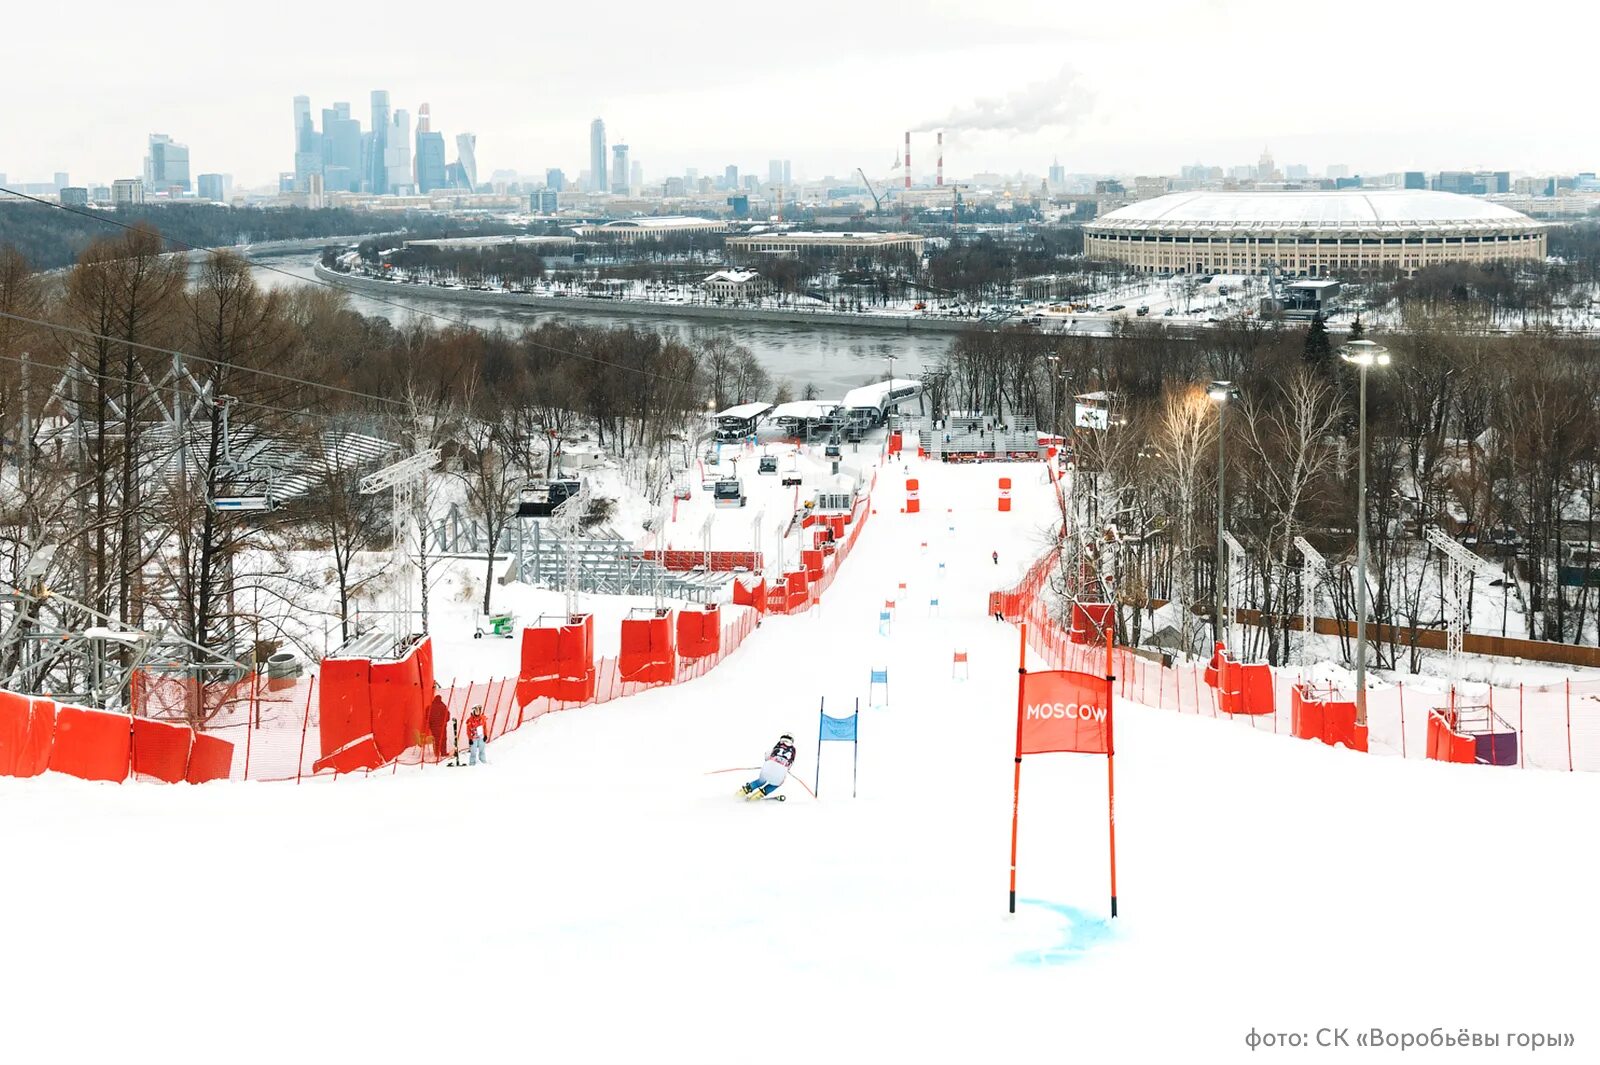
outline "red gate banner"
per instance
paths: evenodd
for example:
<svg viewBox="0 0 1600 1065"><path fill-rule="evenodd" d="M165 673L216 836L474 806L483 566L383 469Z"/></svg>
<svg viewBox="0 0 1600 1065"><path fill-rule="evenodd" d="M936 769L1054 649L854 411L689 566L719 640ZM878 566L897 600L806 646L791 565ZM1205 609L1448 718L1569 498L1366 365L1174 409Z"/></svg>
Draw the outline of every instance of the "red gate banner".
<svg viewBox="0 0 1600 1065"><path fill-rule="evenodd" d="M1112 682L1104 677L1073 671L1029 672L1022 677L1021 754L1064 752L1111 754Z"/></svg>

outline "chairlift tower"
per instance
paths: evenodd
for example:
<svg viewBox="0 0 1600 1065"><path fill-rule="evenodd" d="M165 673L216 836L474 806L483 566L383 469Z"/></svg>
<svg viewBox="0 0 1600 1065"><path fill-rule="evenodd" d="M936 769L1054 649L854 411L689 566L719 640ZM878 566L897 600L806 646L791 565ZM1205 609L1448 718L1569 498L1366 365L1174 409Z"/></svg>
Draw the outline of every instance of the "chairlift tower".
<svg viewBox="0 0 1600 1065"><path fill-rule="evenodd" d="M1452 683L1460 681L1466 620L1465 606L1469 596L1472 578L1476 574L1496 575L1498 571L1488 562L1447 535L1438 526L1429 526L1424 530L1427 541L1444 555L1446 560L1444 610L1447 633L1447 649Z"/></svg>
<svg viewBox="0 0 1600 1065"><path fill-rule="evenodd" d="M392 490L393 560L395 570L394 593L394 634L398 643L408 637L412 607L411 583L406 568L410 560L406 544L406 520L413 503L413 487L439 464L440 449L432 448L402 459L363 478L358 485L359 494L369 495L388 490ZM423 522L418 522L419 537L428 535Z"/></svg>
<svg viewBox="0 0 1600 1065"><path fill-rule="evenodd" d="M1300 654L1302 665L1309 665L1311 660L1311 650L1318 590L1329 571L1325 558L1302 536L1296 536L1292 543L1303 559L1302 578L1302 634Z"/></svg>
<svg viewBox="0 0 1600 1065"><path fill-rule="evenodd" d="M589 508L592 497L589 480L580 480L578 489L552 510L547 526L561 546L563 562L562 590L569 619L578 613L579 562L575 542Z"/></svg>

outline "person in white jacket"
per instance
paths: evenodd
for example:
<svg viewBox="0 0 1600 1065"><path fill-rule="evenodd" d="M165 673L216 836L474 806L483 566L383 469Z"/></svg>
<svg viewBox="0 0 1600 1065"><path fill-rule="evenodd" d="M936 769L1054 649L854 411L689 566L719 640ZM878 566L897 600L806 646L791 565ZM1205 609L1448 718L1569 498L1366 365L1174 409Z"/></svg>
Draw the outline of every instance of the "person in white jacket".
<svg viewBox="0 0 1600 1065"><path fill-rule="evenodd" d="M767 756L761 771L755 779L741 787L741 793L748 798L764 798L769 796L783 784L796 756L796 750L792 735L785 733L780 737Z"/></svg>

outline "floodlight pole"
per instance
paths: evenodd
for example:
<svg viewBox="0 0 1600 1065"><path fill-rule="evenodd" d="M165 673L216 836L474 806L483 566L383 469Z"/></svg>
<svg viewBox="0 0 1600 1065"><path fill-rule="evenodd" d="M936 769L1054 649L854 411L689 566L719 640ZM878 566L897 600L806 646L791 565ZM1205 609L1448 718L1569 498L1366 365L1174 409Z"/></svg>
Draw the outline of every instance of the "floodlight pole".
<svg viewBox="0 0 1600 1065"><path fill-rule="evenodd" d="M1358 429L1358 509L1357 588L1356 705L1356 724L1363 725L1367 723L1366 702L1367 604L1367 562L1368 552L1366 490L1366 437L1367 371L1371 365L1388 365L1389 354L1386 348L1372 341L1356 340L1345 345L1341 352L1342 359L1357 364L1359 373Z"/></svg>
<svg viewBox="0 0 1600 1065"><path fill-rule="evenodd" d="M1229 380L1211 381L1206 394L1217 404L1218 415L1217 529L1215 571L1215 611L1214 634L1216 642L1225 642L1226 627L1232 619L1224 620L1225 593L1224 576L1226 572L1225 510L1225 411L1230 400L1238 397L1239 391Z"/></svg>
<svg viewBox="0 0 1600 1065"><path fill-rule="evenodd" d="M1356 653L1356 724L1365 725L1367 721L1367 694L1366 671L1367 641L1367 576L1368 554L1366 485L1366 452L1367 364L1363 362L1359 365L1358 438L1358 540L1357 563L1357 601L1358 627Z"/></svg>
<svg viewBox="0 0 1600 1065"><path fill-rule="evenodd" d="M1227 401L1225 397L1218 404L1218 468L1217 527L1215 573L1216 611L1215 639L1219 642L1226 642L1226 622L1224 618L1225 594L1225 507L1225 416Z"/></svg>

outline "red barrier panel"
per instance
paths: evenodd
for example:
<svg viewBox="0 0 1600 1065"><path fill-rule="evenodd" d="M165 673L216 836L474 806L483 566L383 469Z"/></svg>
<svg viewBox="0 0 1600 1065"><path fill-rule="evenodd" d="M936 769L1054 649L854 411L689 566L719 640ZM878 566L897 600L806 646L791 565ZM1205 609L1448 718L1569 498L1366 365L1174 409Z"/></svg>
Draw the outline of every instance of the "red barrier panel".
<svg viewBox="0 0 1600 1065"><path fill-rule="evenodd" d="M55 707L51 700L0 690L0 776L32 777L44 772L49 763L55 720Z"/></svg>
<svg viewBox="0 0 1600 1065"><path fill-rule="evenodd" d="M1275 712L1272 670L1268 664L1252 664L1239 667L1240 677L1239 695L1234 713L1246 715L1269 715Z"/></svg>
<svg viewBox="0 0 1600 1065"><path fill-rule="evenodd" d="M1324 709L1326 704L1322 700L1306 698L1303 687L1297 684L1291 690L1292 733L1295 737L1308 740L1320 740L1324 733Z"/></svg>
<svg viewBox="0 0 1600 1065"><path fill-rule="evenodd" d="M234 745L230 742L204 732L194 734L185 778L191 785L216 780L226 779L230 776Z"/></svg>
<svg viewBox="0 0 1600 1065"><path fill-rule="evenodd" d="M1445 718L1437 710L1429 713L1426 756L1430 759L1465 764L1476 764L1476 741L1474 736L1456 733Z"/></svg>
<svg viewBox="0 0 1600 1065"><path fill-rule="evenodd" d="M893 455L899 453L902 449L902 436L900 432L889 433L887 453Z"/></svg>
<svg viewBox="0 0 1600 1065"><path fill-rule="evenodd" d="M806 550L801 552L802 567L806 571L809 582L814 583L821 579L824 566L824 553L820 550Z"/></svg>
<svg viewBox="0 0 1600 1065"><path fill-rule="evenodd" d="M845 527L850 518L850 514L844 514L840 515L831 515L828 520L831 532L835 540L842 540L845 535Z"/></svg>
<svg viewBox="0 0 1600 1065"><path fill-rule="evenodd" d="M1221 659L1217 682L1218 709L1225 713L1234 714L1239 712L1240 695L1242 683L1242 666L1225 655Z"/></svg>
<svg viewBox="0 0 1600 1065"><path fill-rule="evenodd" d="M1366 725L1356 725L1356 704L1349 701L1327 701L1297 683L1291 690L1292 734L1299 738L1320 741L1331 746L1342 745L1349 749L1364 752L1368 752L1368 731Z"/></svg>
<svg viewBox="0 0 1600 1065"><path fill-rule="evenodd" d="M657 616L625 619L621 622L621 645L618 657L618 672L624 682L669 683L675 678L677 660L674 620L671 610Z"/></svg>
<svg viewBox="0 0 1600 1065"><path fill-rule="evenodd" d="M425 728L425 709L433 696L436 677L434 667L434 651L430 637L426 639L415 649L418 677L418 685L421 696L422 715L419 720Z"/></svg>
<svg viewBox="0 0 1600 1065"><path fill-rule="evenodd" d="M788 614L790 599L788 591L787 582L784 578L779 578L767 586L765 613L773 613Z"/></svg>
<svg viewBox="0 0 1600 1065"><path fill-rule="evenodd" d="M422 646L430 642L426 640L398 661L375 661L370 664L369 683L373 739L384 762L395 759L408 749L425 743L425 710L432 697L431 686L426 700L420 685L418 656Z"/></svg>
<svg viewBox="0 0 1600 1065"><path fill-rule="evenodd" d="M809 600L809 589L810 583L807 572L802 569L784 574L784 579L787 591L786 611L790 613L798 612L805 609Z"/></svg>
<svg viewBox="0 0 1600 1065"><path fill-rule="evenodd" d="M54 734L48 769L89 780L122 781L128 776L130 757L130 717L123 714L65 706L57 708Z"/></svg>
<svg viewBox="0 0 1600 1065"><path fill-rule="evenodd" d="M559 680L555 696L565 702L582 703L591 701L595 696L596 678L594 647L594 619L592 614L579 614L570 616L567 624L558 628L557 657Z"/></svg>
<svg viewBox="0 0 1600 1065"><path fill-rule="evenodd" d="M1074 601L1072 605L1071 626L1071 642L1079 644L1097 643L1103 645L1104 641L1103 633L1113 624L1114 604L1082 604Z"/></svg>
<svg viewBox="0 0 1600 1065"><path fill-rule="evenodd" d="M911 514L920 512L920 481L915 478L908 478L906 482L905 505L905 512Z"/></svg>
<svg viewBox="0 0 1600 1065"><path fill-rule="evenodd" d="M516 688L516 697L519 705L526 706L536 698L554 696L560 680L558 657L559 629L555 627L523 628L519 673Z"/></svg>
<svg viewBox="0 0 1600 1065"><path fill-rule="evenodd" d="M374 741L372 735L368 734L350 742L345 746L313 762L312 773L318 773L330 768L336 773L346 773L361 769L377 768L383 764L383 760Z"/></svg>
<svg viewBox="0 0 1600 1065"><path fill-rule="evenodd" d="M1012 504L1011 493L1012 487L1012 479L1008 477L999 477L998 482L998 511L1003 512L1010 512Z"/></svg>
<svg viewBox="0 0 1600 1065"><path fill-rule="evenodd" d="M321 756L325 758L372 734L372 720L369 681L371 663L364 659L326 658L321 665L318 695L319 703L319 735Z"/></svg>
<svg viewBox="0 0 1600 1065"><path fill-rule="evenodd" d="M166 782L176 783L185 780L194 732L189 726L143 718L134 718L132 724L131 752L133 772L137 775L147 775Z"/></svg>
<svg viewBox="0 0 1600 1065"><path fill-rule="evenodd" d="M687 610L679 612L677 620L677 636L678 654L684 658L703 658L717 654L721 645L721 621L720 608L714 605L701 610Z"/></svg>
<svg viewBox="0 0 1600 1065"><path fill-rule="evenodd" d="M1364 752L1368 752L1368 734L1367 725L1356 725L1356 703L1347 701L1325 703L1323 741L1330 745L1342 745L1349 749Z"/></svg>

